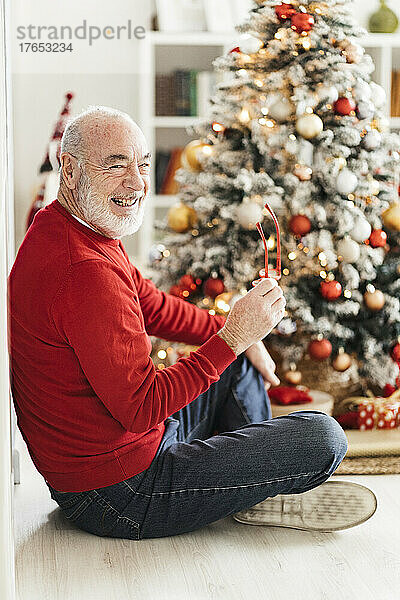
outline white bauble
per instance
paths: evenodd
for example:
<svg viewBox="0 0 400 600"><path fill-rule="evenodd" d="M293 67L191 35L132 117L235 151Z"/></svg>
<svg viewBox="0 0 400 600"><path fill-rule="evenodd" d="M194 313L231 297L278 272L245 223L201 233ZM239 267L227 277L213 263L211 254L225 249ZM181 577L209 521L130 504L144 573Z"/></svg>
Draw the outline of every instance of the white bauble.
<svg viewBox="0 0 400 600"><path fill-rule="evenodd" d="M358 118L362 120L364 119L368 119L372 118L375 112L375 107L373 103L369 101L360 101L357 105L357 114Z"/></svg>
<svg viewBox="0 0 400 600"><path fill-rule="evenodd" d="M247 36L241 39L239 43L239 47L241 52L247 54L252 54L256 52L263 46L263 42L259 39L253 36Z"/></svg>
<svg viewBox="0 0 400 600"><path fill-rule="evenodd" d="M244 201L237 207L236 212L237 219L239 223L243 228L248 229L255 229L257 221L262 221L263 217L263 207L258 204L254 202L248 202Z"/></svg>
<svg viewBox="0 0 400 600"><path fill-rule="evenodd" d="M385 91L383 87L379 85L374 82L370 82L370 86L372 94L371 98L374 104L377 108L381 108L386 104L387 100L386 92Z"/></svg>
<svg viewBox="0 0 400 600"><path fill-rule="evenodd" d="M311 113L302 115L296 122L296 130L303 138L307 139L312 139L318 136L323 130L323 122L319 116L315 114Z"/></svg>
<svg viewBox="0 0 400 600"><path fill-rule="evenodd" d="M371 234L372 229L370 224L362 217L357 217L354 223L352 232L350 234L353 240L360 243L369 238Z"/></svg>
<svg viewBox="0 0 400 600"><path fill-rule="evenodd" d="M338 100L339 94L337 89L333 86L324 85L320 85L315 89L319 101L324 101L329 104L332 104Z"/></svg>
<svg viewBox="0 0 400 600"><path fill-rule="evenodd" d="M358 243L354 240L348 237L340 240L337 247L337 251L338 255L342 256L344 263L352 263L356 262L359 258L360 254L360 247Z"/></svg>
<svg viewBox="0 0 400 600"><path fill-rule="evenodd" d="M272 104L269 108L268 116L275 120L279 122L285 122L289 120L294 111L294 106L287 98L283 97L277 101Z"/></svg>
<svg viewBox="0 0 400 600"><path fill-rule="evenodd" d="M363 143L364 147L368 150L373 150L377 148L381 145L382 140L382 136L380 132L375 129L373 129L367 133L363 139Z"/></svg>
<svg viewBox="0 0 400 600"><path fill-rule="evenodd" d="M353 90L353 96L357 103L363 101L370 101L372 93L369 83L362 79L358 79L357 83Z"/></svg>
<svg viewBox="0 0 400 600"><path fill-rule="evenodd" d="M337 190L340 194L347 195L355 191L358 185L358 180L356 175L347 169L343 169L339 174L336 181L336 186Z"/></svg>

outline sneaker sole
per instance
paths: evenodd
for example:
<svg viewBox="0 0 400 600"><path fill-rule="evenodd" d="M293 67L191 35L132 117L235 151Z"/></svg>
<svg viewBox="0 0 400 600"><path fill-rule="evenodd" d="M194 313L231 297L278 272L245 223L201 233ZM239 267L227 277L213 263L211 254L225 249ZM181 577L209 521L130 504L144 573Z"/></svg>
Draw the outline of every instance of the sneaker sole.
<svg viewBox="0 0 400 600"><path fill-rule="evenodd" d="M317 487L299 494L277 495L231 516L238 522L254 525L274 526L313 531L330 532L347 529L361 524L368 520L375 512L377 508L377 499L374 493L368 488L357 483L341 481L328 481Z"/></svg>

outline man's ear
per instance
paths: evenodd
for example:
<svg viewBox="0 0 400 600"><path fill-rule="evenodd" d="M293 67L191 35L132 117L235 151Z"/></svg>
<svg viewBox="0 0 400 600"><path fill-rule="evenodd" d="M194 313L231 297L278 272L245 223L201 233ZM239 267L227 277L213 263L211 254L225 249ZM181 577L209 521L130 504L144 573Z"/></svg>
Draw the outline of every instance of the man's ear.
<svg viewBox="0 0 400 600"><path fill-rule="evenodd" d="M77 159L73 156L67 152L61 153L60 159L62 176L63 180L69 189L75 189L79 180L80 174L80 168Z"/></svg>

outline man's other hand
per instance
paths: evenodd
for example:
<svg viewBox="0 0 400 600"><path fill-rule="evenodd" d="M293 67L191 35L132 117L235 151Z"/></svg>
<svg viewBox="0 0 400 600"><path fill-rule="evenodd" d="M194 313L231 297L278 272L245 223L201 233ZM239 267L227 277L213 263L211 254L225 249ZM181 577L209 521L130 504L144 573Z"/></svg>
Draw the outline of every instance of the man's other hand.
<svg viewBox="0 0 400 600"><path fill-rule="evenodd" d="M280 385L280 380L275 374L276 365L271 357L262 340L251 345L244 353L253 365L261 374L264 380L266 391L273 385Z"/></svg>

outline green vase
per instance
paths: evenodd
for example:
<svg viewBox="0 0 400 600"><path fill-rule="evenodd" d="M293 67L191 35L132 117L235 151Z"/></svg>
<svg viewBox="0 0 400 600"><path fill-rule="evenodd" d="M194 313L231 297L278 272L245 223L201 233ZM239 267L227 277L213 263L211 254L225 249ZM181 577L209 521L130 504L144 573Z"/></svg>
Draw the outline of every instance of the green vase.
<svg viewBox="0 0 400 600"><path fill-rule="evenodd" d="M393 33L397 30L399 22L397 17L395 13L386 5L386 0L380 0L381 7L378 11L371 15L369 22L369 28L370 32L377 33Z"/></svg>

